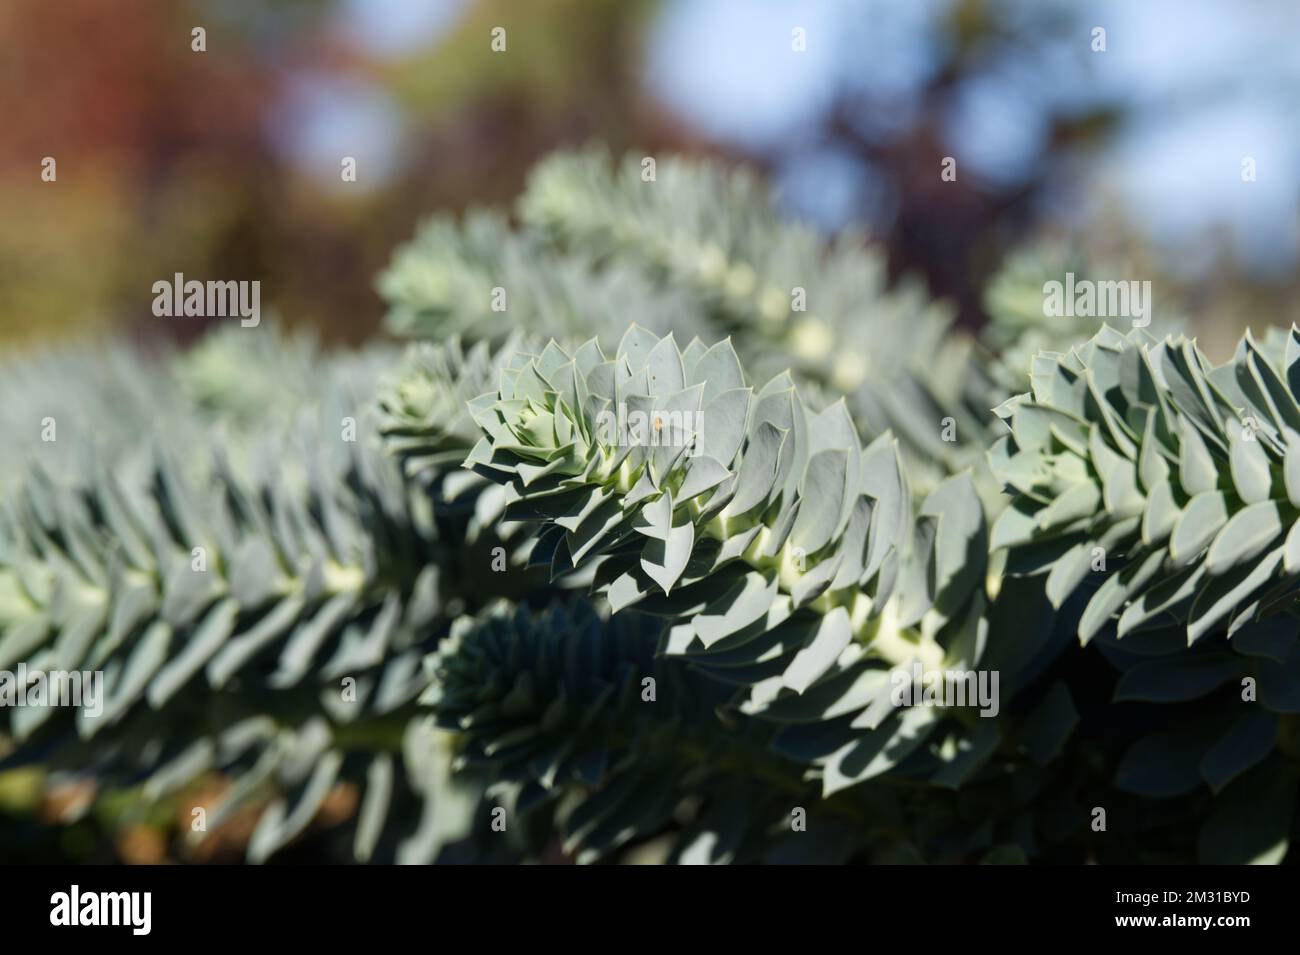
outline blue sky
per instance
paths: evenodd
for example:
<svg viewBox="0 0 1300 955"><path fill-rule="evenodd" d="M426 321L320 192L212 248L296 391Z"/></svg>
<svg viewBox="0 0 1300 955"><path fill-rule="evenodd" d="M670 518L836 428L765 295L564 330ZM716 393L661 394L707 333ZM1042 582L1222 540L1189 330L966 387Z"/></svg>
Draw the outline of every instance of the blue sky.
<svg viewBox="0 0 1300 955"><path fill-rule="evenodd" d="M1053 37L1026 31L1030 42L987 64L977 81L968 83L943 122L943 135L963 171L1006 185L1035 169L1043 143L1045 110L1082 110L1104 102L1127 106L1129 119L1108 151L1057 171L1067 182L1075 225L1082 227L1108 202L1121 208L1176 268L1199 269L1211 235L1226 235L1245 266L1262 276L1288 272L1300 253L1300 123L1296 114L1300 90L1300 5L1280 0L1090 0L1002 0L993 4L1006 23L1060 11L1068 28ZM646 37L644 80L649 92L700 133L736 149L782 155L777 181L790 207L831 229L842 226L846 207L867 208L878 223L887 222L897 202L887 183L859 162L813 141L810 133L837 91L864 92L876 106L860 117L864 134L886 136L914 121L916 94L935 67L937 32L929 26L948 9L950 0L665 0ZM401 162L402 122L380 91L325 76L302 76L281 111L284 149L311 171L337 177L337 156L361 154L363 177L378 183ZM399 56L424 48L454 24L469 0L342 0L339 24L376 55ZM1105 27L1107 52L1091 51L1091 30ZM1255 159L1257 181L1241 182L1242 158ZM807 52L791 51L791 30L805 31Z"/></svg>

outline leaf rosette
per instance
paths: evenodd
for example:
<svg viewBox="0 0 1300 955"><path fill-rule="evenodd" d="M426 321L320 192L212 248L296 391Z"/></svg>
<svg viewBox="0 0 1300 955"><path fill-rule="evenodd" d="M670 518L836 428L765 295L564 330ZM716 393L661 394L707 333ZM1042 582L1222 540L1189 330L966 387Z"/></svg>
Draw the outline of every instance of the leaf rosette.
<svg viewBox="0 0 1300 955"><path fill-rule="evenodd" d="M1231 361L1215 368L1191 340L1172 338L1157 342L1138 330L1125 336L1108 328L1069 354L1044 353L1034 357L1031 393L1008 400L999 410L1011 430L991 451L994 471L1016 497L993 528L992 546L1010 548L1012 571L1047 573L1047 593L1058 606L1096 572L1105 578L1089 601L1079 624L1079 637L1089 641L1116 615L1118 636L1173 623L1185 624L1189 643L1225 628L1229 635L1267 612L1291 605L1300 583L1300 443L1300 333L1293 331L1280 364L1246 336Z"/></svg>
<svg viewBox="0 0 1300 955"><path fill-rule="evenodd" d="M696 340L685 349L633 325L610 360L593 340L570 354L555 344L508 363L497 391L472 400L469 409L483 432L466 465L507 487L506 519L541 523L530 559L558 578L584 567L616 613L628 607L667 617L672 624L662 649L743 690L745 711L787 723L790 754L828 765L828 789L883 773L931 738L946 710L900 710L890 701L891 669L918 661L927 669L978 661L986 642L983 607L985 532L979 500L967 475L944 481L915 514L895 441L886 434L863 449L843 401L816 412L806 406L786 374L753 391L728 340L709 347Z"/></svg>

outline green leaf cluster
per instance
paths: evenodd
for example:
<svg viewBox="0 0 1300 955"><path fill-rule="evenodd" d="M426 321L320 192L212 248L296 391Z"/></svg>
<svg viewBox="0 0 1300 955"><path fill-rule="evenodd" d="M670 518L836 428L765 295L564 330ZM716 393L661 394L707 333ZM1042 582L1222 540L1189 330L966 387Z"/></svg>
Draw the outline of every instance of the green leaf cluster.
<svg viewBox="0 0 1300 955"><path fill-rule="evenodd" d="M85 811L129 827L216 784L207 832L248 824L244 853L254 863L309 843L347 860L409 861L1279 861L1291 851L1300 765L1300 330L1244 339L1231 361L1215 367L1190 340L1043 319L1041 283L1097 269L1072 251L1043 244L1011 262L987 290L993 324L977 340L912 283L889 281L882 258L856 235L828 239L784 217L756 176L712 162L664 157L654 167L592 149L544 160L513 211L432 220L379 277L392 333L415 342L336 352L272 327L224 329L186 352L145 355L120 343L5 359L0 376L0 668L102 673L103 713L48 704L0 709L0 771L36 771L46 788L89 786ZM973 695L907 704L935 681ZM171 832L180 855L206 834ZM336 804L349 803L344 826L327 823Z"/></svg>

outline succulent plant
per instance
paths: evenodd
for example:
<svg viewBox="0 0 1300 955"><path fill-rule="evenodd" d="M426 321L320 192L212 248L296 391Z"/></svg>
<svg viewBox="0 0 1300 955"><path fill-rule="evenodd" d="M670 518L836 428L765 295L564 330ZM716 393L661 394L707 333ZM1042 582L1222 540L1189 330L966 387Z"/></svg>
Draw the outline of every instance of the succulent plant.
<svg viewBox="0 0 1300 955"><path fill-rule="evenodd" d="M549 566L554 577L592 564L596 586L615 612L632 607L673 621L664 650L749 691L745 711L799 724L800 717L839 721L821 740L827 791L885 772L936 732L943 719L932 710L899 711L890 704L891 670L919 661L925 669L977 662L982 648L986 545L982 511L970 479L955 476L930 495L915 515L896 443L886 434L864 449L842 401L816 412L805 405L787 375L777 377L754 393L729 342L679 346L633 326L611 360L591 341L570 355L554 343L504 372L499 389L470 403L484 436L467 459L478 473L509 485L506 518L541 522L531 560Z"/></svg>
<svg viewBox="0 0 1300 955"><path fill-rule="evenodd" d="M1032 275L1063 260L1050 249L1011 264L989 293L995 327L978 340L949 326L943 306L886 278L881 259L855 235L828 240L783 217L755 177L708 162L662 159L654 176L594 149L543 162L512 219L488 211L431 221L380 278L392 333L421 341L338 353L271 327L228 329L187 352L141 357L123 345L6 360L0 394L0 695L8 668L101 673L104 706L39 704L0 709L0 769L33 768L47 784L90 787L81 812L131 825L211 784L207 829L246 828L245 857L259 863L305 840L371 861L1281 861L1289 856L1300 775L1300 331L1244 339L1233 360L1215 368L1190 340L1105 330L1076 344L1081 325L1037 325ZM1092 813L1109 806L1113 824L1099 839ZM342 805L348 825L323 824Z"/></svg>

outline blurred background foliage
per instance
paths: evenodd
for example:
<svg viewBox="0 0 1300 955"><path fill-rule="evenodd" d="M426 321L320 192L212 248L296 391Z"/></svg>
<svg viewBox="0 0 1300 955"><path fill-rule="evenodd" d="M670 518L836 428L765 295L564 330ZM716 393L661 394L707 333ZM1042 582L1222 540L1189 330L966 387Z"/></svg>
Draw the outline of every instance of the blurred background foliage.
<svg viewBox="0 0 1300 955"><path fill-rule="evenodd" d="M812 0L796 5L735 0L291 0L269 4L245 0L10 0L0 8L0 116L0 344L115 328L139 338L189 339L202 330L202 320L153 318L151 284L173 275L261 280L263 303L294 325L316 325L330 341L358 342L376 331L382 311L372 280L393 249L429 211L503 202L519 192L532 162L558 146L601 140L613 149L718 154L748 161L771 176L789 210L829 230L860 225L888 251L891 274L920 273L936 296L951 298L968 328L987 320L984 287L1013 247L1044 237L1070 240L1134 278L1150 278L1179 298L1212 355L1247 325L1294 320L1300 154L1292 102L1300 68L1290 51L1300 10L1269 0L1233 4L1046 0ZM358 182L340 180L343 156L357 158ZM959 163L956 183L938 177L945 155ZM191 51L191 29L207 30L207 52ZM489 47L495 25L507 28L506 52ZM56 183L39 178L46 155L58 162ZM1256 160L1258 181L1242 182L1241 160ZM807 51L791 52L791 30L805 30ZM1095 27L1106 29L1106 52L1093 51Z"/></svg>

